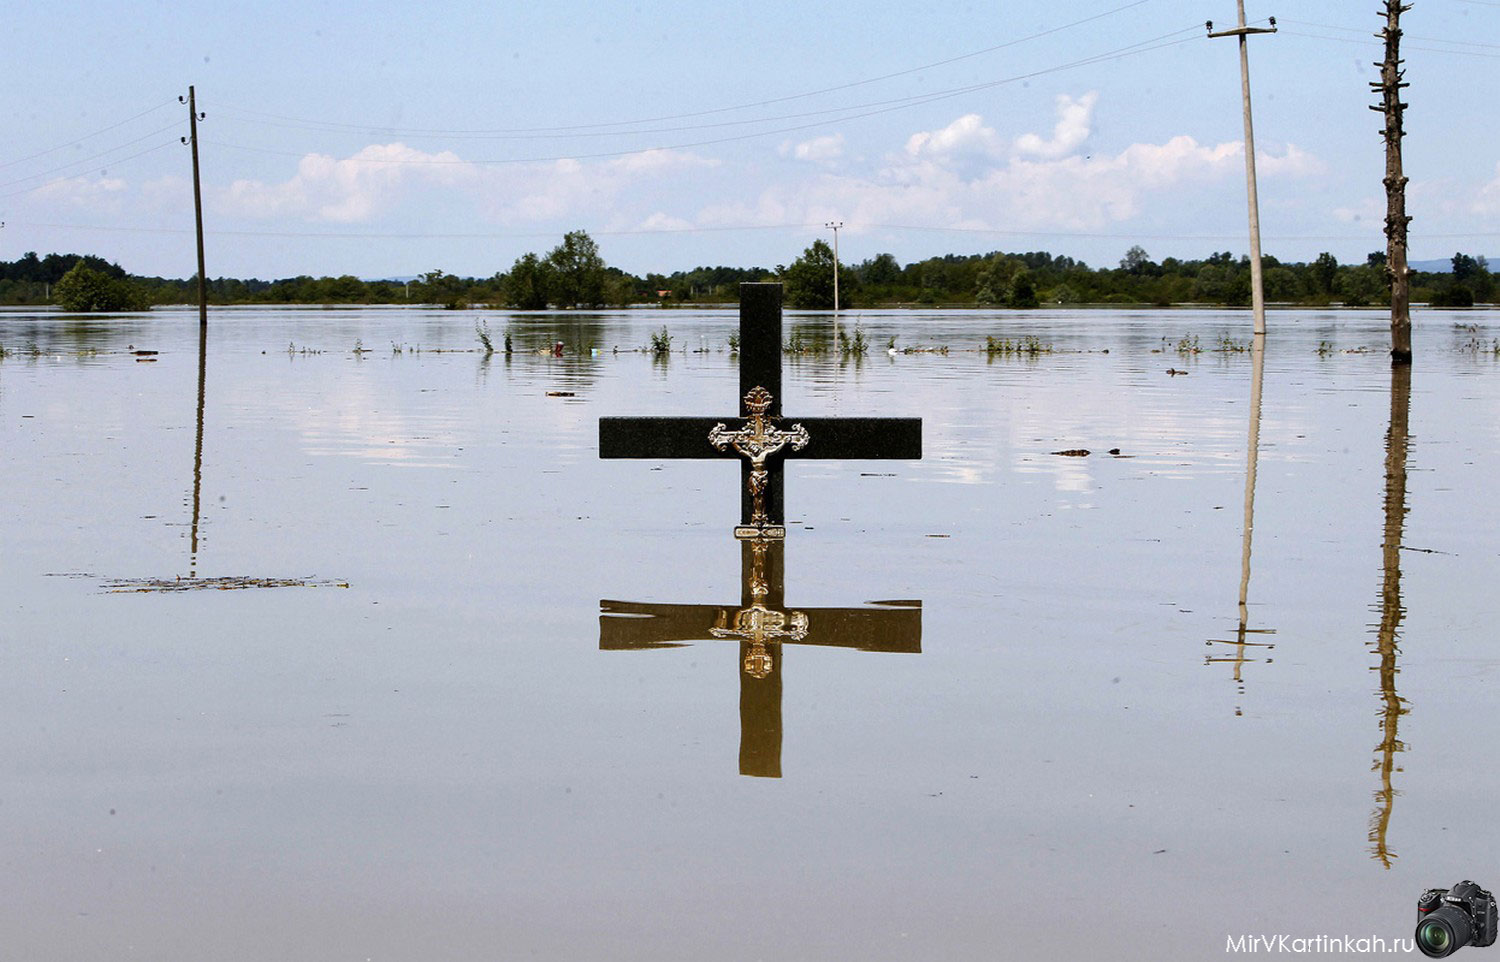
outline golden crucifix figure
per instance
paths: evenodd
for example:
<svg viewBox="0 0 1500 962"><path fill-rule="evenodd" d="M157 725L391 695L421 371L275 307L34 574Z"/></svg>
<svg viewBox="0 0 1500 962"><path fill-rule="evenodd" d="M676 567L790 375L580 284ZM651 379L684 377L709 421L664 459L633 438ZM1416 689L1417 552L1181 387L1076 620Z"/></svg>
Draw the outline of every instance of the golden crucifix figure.
<svg viewBox="0 0 1500 962"><path fill-rule="evenodd" d="M711 429L708 440L720 451L732 446L736 452L748 459L751 469L748 486L752 499L751 525L760 530L760 536L768 536L771 528L765 505L765 491L769 476L766 466L766 459L789 445L792 450L801 450L812 440L805 428L799 423L788 429L776 428L771 422L776 419L765 416L773 402L773 395L764 387L756 386L743 397L747 420L745 427L731 432L721 421Z"/></svg>

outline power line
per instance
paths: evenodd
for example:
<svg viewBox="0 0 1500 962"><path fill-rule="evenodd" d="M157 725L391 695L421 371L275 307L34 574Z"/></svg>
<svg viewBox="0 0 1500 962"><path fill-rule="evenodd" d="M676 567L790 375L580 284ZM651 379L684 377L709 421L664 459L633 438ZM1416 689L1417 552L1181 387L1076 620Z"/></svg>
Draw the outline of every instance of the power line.
<svg viewBox="0 0 1500 962"><path fill-rule="evenodd" d="M479 137L566 134L571 132L681 120L783 103L867 85L970 59L1052 35L1144 5L1151 0L1135 0L1111 10L990 47L927 64L866 79L780 97L699 111L628 120L552 127L477 129L399 128L383 124L356 124L291 117L231 105L221 108L271 118L290 126L302 125L315 129L334 130L340 129L361 132L377 131L400 135L467 136Z"/></svg>
<svg viewBox="0 0 1500 962"><path fill-rule="evenodd" d="M1330 36L1286 30L1281 33L1292 36L1351 44L1369 47L1383 47L1383 43L1379 41ZM1490 54L1477 51L1459 50L1417 46L1409 46L1404 49L1436 53L1455 56L1463 56L1487 59L1500 59L1500 54Z"/></svg>
<svg viewBox="0 0 1500 962"><path fill-rule="evenodd" d="M607 158L660 151L706 146L810 129L834 123L840 123L940 101L1061 71L1180 45L1196 38L1166 39L1202 29L1196 25L1134 44L1060 65L1000 79L915 97L866 105L874 109L855 107L844 109L860 111L831 119L699 141L611 151L513 158L462 160L348 157L343 162L429 166L473 165L484 166ZM205 141L221 147L264 154L303 158L307 153L258 147L221 141Z"/></svg>
<svg viewBox="0 0 1500 962"><path fill-rule="evenodd" d="M173 102L169 100L164 102L116 123L87 134L76 137L62 144L13 160L0 163L0 169L2 169L58 151L118 128L157 111Z"/></svg>
<svg viewBox="0 0 1500 962"><path fill-rule="evenodd" d="M181 141L173 140L126 156L113 159L109 163L116 165L154 152L168 147L179 146ZM8 193L0 194L0 198L13 197L43 189L57 181L48 181L48 182Z"/></svg>
<svg viewBox="0 0 1500 962"><path fill-rule="evenodd" d="M21 177L11 181L0 183L0 188L12 186L23 182L40 178L71 168L90 164L94 161L138 143L149 138L179 127L181 122L175 122L166 126L101 152L34 174Z"/></svg>
<svg viewBox="0 0 1500 962"><path fill-rule="evenodd" d="M447 135L455 139L496 140L530 140L611 137L706 130L774 123L813 117L819 117L872 108L923 104L942 97L982 89L990 84L982 84L852 105L748 119L719 121L710 123L616 131L592 130L573 133L491 133L463 132ZM1108 57L1197 30L1195 26L1186 28L1133 44L1099 56ZM303 129L302 125L250 120L251 123L293 129ZM370 133L398 133L398 130L370 129Z"/></svg>
<svg viewBox="0 0 1500 962"><path fill-rule="evenodd" d="M1426 37L1409 34L1403 31L1403 39L1468 46L1496 49L1500 49L1500 43L1489 43L1474 41L1453 40L1437 37ZM1380 36L1370 34L1368 30L1359 28L1316 23L1292 19L1282 18L1282 22L1320 29L1333 30L1370 36Z"/></svg>

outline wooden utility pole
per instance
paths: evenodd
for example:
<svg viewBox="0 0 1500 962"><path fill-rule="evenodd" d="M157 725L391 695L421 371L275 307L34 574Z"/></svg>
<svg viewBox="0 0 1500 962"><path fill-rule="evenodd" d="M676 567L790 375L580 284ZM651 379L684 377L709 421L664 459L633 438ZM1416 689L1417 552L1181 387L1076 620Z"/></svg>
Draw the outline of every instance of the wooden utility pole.
<svg viewBox="0 0 1500 962"><path fill-rule="evenodd" d="M1386 27L1377 36L1385 41L1385 61L1375 65L1381 67L1381 81L1370 86L1382 95L1382 103L1370 108L1384 114L1385 125L1382 131L1386 144L1386 172L1384 180L1388 204L1385 231L1388 240L1387 269L1391 285L1391 320L1392 342L1391 356L1393 364L1408 364L1412 361L1409 274L1407 249L1408 227L1411 219L1406 213L1405 190L1408 179L1403 173L1402 142L1404 135L1403 112L1408 105L1401 101L1401 90L1406 87L1399 50L1401 36L1400 15L1412 8L1396 0L1385 0Z"/></svg>
<svg viewBox="0 0 1500 962"><path fill-rule="evenodd" d="M192 161L197 253L198 290L200 329L207 330L207 308L203 226L199 162L197 128L197 122L205 117L196 110L194 87L190 85L186 100L180 97L179 102L184 102L189 106L190 137L185 140L190 144Z"/></svg>
<svg viewBox="0 0 1500 962"><path fill-rule="evenodd" d="M1275 19L1270 17L1270 28L1254 28L1247 26L1243 0L1237 0L1238 27L1214 33L1212 20L1207 23L1209 38L1238 37L1242 78L1242 93L1250 240L1250 258L1254 335L1266 334L1257 183L1249 74L1247 36L1256 34L1276 32Z"/></svg>

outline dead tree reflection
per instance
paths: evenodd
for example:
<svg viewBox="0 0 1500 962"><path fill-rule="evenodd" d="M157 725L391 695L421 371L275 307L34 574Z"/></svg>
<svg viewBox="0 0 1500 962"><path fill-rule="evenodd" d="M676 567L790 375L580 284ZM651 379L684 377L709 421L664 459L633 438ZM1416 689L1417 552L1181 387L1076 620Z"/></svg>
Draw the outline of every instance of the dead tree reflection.
<svg viewBox="0 0 1500 962"><path fill-rule="evenodd" d="M1383 574L1379 610L1380 616L1373 647L1380 660L1375 670L1379 673L1381 706L1379 728L1382 735L1372 769L1380 773L1380 787L1375 793L1376 805L1369 832L1372 856L1388 869L1396 855L1388 848L1387 835L1396 796L1392 775L1402 770L1396 763L1396 754L1407 750L1398 733L1399 719L1410 710L1396 691L1399 649L1399 629L1405 614L1401 592L1401 551L1407 505L1406 497L1411 366L1398 363L1391 368L1390 419L1386 440L1384 522L1382 550Z"/></svg>

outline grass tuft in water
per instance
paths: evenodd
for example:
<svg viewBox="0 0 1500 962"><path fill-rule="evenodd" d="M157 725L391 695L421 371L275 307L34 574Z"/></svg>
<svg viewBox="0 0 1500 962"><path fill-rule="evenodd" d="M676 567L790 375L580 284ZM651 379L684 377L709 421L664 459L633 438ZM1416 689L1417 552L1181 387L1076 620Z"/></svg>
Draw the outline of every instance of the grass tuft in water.
<svg viewBox="0 0 1500 962"><path fill-rule="evenodd" d="M851 336L842 332L839 335L839 344L841 356L847 358L851 357L862 358L868 353L868 340L866 334L860 326L856 325Z"/></svg>
<svg viewBox="0 0 1500 962"><path fill-rule="evenodd" d="M495 348L493 344L487 322L477 322L475 328L476 335L482 345L484 356L489 357L495 353Z"/></svg>
<svg viewBox="0 0 1500 962"><path fill-rule="evenodd" d="M997 338L993 336L986 336L985 353L991 358L998 357L1025 357L1034 358L1044 354L1053 354L1053 345L1042 342L1037 335L1026 335L1015 340Z"/></svg>
<svg viewBox="0 0 1500 962"><path fill-rule="evenodd" d="M658 331L651 334L650 354L655 358L666 358L670 353L673 339L665 325Z"/></svg>

